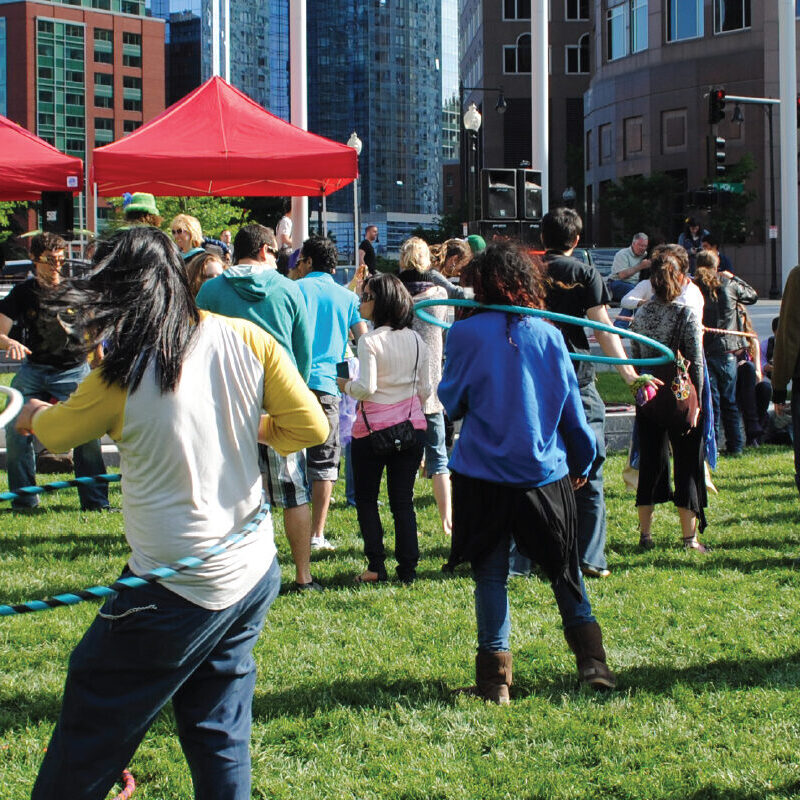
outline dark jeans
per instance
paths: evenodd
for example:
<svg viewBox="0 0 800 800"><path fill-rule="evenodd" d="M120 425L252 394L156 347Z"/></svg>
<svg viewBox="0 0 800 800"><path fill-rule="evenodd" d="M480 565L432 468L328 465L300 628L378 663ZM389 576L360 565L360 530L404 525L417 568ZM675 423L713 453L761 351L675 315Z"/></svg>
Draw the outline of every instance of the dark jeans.
<svg viewBox="0 0 800 800"><path fill-rule="evenodd" d="M799 492L800 490L800 388L795 390L795 382L793 379L792 384L791 413L792 419L793 442L795 475L795 482ZM800 381L797 382L800 386Z"/></svg>
<svg viewBox="0 0 800 800"><path fill-rule="evenodd" d="M418 443L414 447L388 455L377 455L373 450L368 437L354 438L351 443L357 514L369 570L377 573L381 579L386 579L385 554L383 541L384 533L378 510L378 497L383 470L386 469L389 504L395 523L395 555L397 562L397 576L404 581L414 580L419 555L415 512L413 504L413 489L417 471L421 463L425 431L418 433Z"/></svg>
<svg viewBox="0 0 800 800"><path fill-rule="evenodd" d="M743 439L739 411L736 400L736 386L737 370L736 357L733 353L706 355L710 379L717 446L720 447L720 420L724 429L725 434L726 452L730 454L742 453L743 445Z"/></svg>
<svg viewBox="0 0 800 800"><path fill-rule="evenodd" d="M499 540L491 554L482 561L472 564L475 587L474 595L478 634L478 650L486 652L508 651L510 647L511 620L508 600L507 585L509 570L509 536ZM583 582L583 577L579 576L582 593L581 600L576 599L572 591L561 578L551 585L565 629L596 621Z"/></svg>
<svg viewBox="0 0 800 800"><path fill-rule="evenodd" d="M759 443L766 431L767 417L767 411L771 399L772 389L769 379L758 382L754 364L748 360L738 364L737 372L736 391L737 402L744 424L747 444Z"/></svg>
<svg viewBox="0 0 800 800"><path fill-rule="evenodd" d="M79 384L90 372L88 362L69 369L63 369L24 362L10 385L22 393L25 402L33 398L64 401L76 390ZM13 422L6 426L7 466L10 491L36 484L33 436L24 436L16 431ZM90 477L106 473L99 439L95 439L74 448L75 473L77 477ZM89 486L78 486L78 492L82 510L97 510L108 507L108 487L104 484ZM12 502L12 508L28 508L37 506L40 500L36 495L21 496Z"/></svg>
<svg viewBox="0 0 800 800"><path fill-rule="evenodd" d="M71 656L60 715L32 793L32 800L96 800L106 797L163 706L172 699L180 742L191 770L196 800L249 800L251 796L249 740L256 673L252 650L261 632L265 615L280 588L280 569L276 559L263 577L243 599L224 610L209 612L157 584L126 591L107 600Z"/></svg>
<svg viewBox="0 0 800 800"><path fill-rule="evenodd" d="M604 426L605 422L605 406L594 384L594 382L580 388L580 395L587 422L594 432L596 440L597 454L590 471L585 485L575 493L578 518L577 536L580 565L602 569L607 567L605 552L606 530L606 510L604 498L603 467L606 455Z"/></svg>

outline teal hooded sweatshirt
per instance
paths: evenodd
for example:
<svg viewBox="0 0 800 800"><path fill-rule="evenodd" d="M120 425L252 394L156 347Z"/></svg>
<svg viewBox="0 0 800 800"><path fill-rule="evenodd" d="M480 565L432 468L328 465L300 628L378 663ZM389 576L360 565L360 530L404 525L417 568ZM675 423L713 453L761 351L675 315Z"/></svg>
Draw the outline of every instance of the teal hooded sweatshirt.
<svg viewBox="0 0 800 800"><path fill-rule="evenodd" d="M295 283L275 270L254 265L244 264L230 267L223 274L203 283L196 299L198 307L224 316L244 319L254 323L272 335L283 347L292 359L306 383L309 377L311 364L311 339L307 309L302 293Z"/></svg>

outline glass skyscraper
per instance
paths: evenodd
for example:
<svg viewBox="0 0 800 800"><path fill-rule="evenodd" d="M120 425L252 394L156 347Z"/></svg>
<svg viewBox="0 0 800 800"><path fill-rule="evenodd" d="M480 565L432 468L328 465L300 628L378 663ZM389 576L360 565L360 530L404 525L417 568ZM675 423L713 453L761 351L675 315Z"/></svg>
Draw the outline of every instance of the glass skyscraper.
<svg viewBox="0 0 800 800"><path fill-rule="evenodd" d="M439 209L442 97L440 0L308 0L308 102L309 130L344 143L354 129L364 143L359 160L362 213L397 212L411 214L437 214ZM347 212L352 206L352 197L339 192L328 200L328 207Z"/></svg>

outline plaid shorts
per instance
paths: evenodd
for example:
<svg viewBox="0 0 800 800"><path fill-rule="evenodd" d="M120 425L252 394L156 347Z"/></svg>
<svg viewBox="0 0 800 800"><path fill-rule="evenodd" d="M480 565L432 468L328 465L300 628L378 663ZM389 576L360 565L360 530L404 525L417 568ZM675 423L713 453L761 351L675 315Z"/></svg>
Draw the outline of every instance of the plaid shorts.
<svg viewBox="0 0 800 800"><path fill-rule="evenodd" d="M306 459L304 450L283 457L271 448L259 443L259 465L261 470L264 487L271 505L281 508L292 508L310 503L311 497L309 484L306 473Z"/></svg>

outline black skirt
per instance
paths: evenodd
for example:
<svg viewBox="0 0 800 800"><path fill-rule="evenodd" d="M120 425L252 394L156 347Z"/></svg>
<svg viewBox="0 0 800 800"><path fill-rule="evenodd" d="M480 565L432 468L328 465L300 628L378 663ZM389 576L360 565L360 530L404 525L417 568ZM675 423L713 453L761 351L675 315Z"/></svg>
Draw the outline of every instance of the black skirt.
<svg viewBox="0 0 800 800"><path fill-rule="evenodd" d="M562 577L578 599L582 598L577 543L577 514L574 496L569 477L538 487L519 488L469 477L453 472L452 477L453 511L453 531L450 557L444 569L451 570L461 562L468 561L475 566L491 554L500 540L513 536L520 552L540 566L552 583Z"/></svg>

